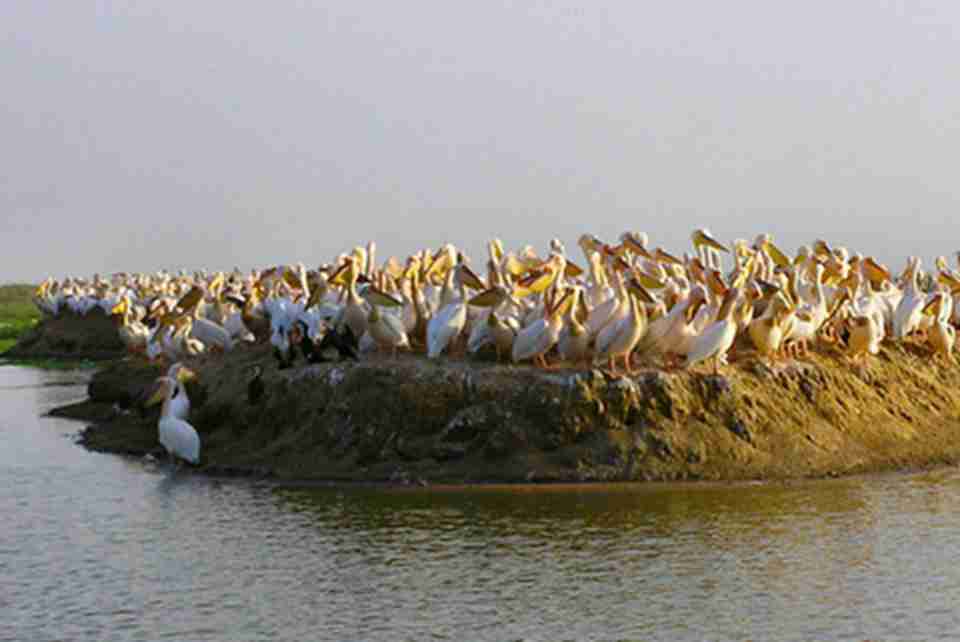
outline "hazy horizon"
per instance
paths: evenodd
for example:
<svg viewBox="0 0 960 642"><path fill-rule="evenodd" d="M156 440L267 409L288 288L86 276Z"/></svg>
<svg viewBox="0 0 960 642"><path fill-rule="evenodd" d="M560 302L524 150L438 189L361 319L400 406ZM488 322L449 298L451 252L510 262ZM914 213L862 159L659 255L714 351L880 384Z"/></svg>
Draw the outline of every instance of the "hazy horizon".
<svg viewBox="0 0 960 642"><path fill-rule="evenodd" d="M315 264L374 238L380 260L452 240L480 260L487 240L498 236L512 249L529 242L542 252L555 236L580 260L574 240L585 231L613 241L625 230L648 232L652 242L678 254L690 248L690 230L705 226L725 242L769 231L788 252L819 237L876 256L898 270L909 254L931 257L956 252L951 226L960 196L951 161L960 141L958 87L950 63L960 58L960 5L912 2L766 3L577 4L565 2L415 2L237 3L214 0L202 3L7 3L0 7L5 95L0 108L0 139L4 147L0 197L5 245L0 281L38 281L49 275L184 268L221 269L297 261Z"/></svg>

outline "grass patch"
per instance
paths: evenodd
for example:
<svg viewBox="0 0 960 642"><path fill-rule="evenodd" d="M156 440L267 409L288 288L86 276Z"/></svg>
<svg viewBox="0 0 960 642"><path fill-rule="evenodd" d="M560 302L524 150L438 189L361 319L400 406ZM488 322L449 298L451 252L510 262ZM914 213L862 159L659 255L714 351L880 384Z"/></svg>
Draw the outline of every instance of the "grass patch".
<svg viewBox="0 0 960 642"><path fill-rule="evenodd" d="M85 360L43 359L6 359L0 358L0 365L11 365L35 368L43 370L60 371L85 370L97 368L99 364L95 361Z"/></svg>
<svg viewBox="0 0 960 642"><path fill-rule="evenodd" d="M0 354L14 345L20 336L35 325L41 315L31 300L36 286L26 284L0 285Z"/></svg>

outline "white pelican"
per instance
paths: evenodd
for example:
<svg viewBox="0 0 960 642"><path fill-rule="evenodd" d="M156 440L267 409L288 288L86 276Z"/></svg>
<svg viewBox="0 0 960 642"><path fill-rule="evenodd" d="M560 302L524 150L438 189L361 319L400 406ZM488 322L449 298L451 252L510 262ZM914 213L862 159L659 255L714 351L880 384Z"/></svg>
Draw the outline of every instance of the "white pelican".
<svg viewBox="0 0 960 642"><path fill-rule="evenodd" d="M748 333L760 357L774 359L779 353L784 336L784 324L790 312L790 307L780 293L774 296L761 317L753 320L748 326Z"/></svg>
<svg viewBox="0 0 960 642"><path fill-rule="evenodd" d="M694 231L692 235L692 241L701 259L706 266L717 270L721 269L719 251L728 253L731 251L727 247L718 242L707 229L701 228Z"/></svg>
<svg viewBox="0 0 960 642"><path fill-rule="evenodd" d="M684 366L689 367L701 361L712 358L714 362L714 373L719 375L719 367L726 364L726 354L735 341L737 330L737 323L733 316L734 307L739 298L740 292L738 288L731 288L726 292L716 320L694 339L690 352L687 354Z"/></svg>
<svg viewBox="0 0 960 642"><path fill-rule="evenodd" d="M670 325L661 338L654 344L664 356L666 361L673 361L675 355L686 355L690 350L694 340L699 334L696 328L695 322L698 317L700 308L704 305L707 299L706 288L702 285L697 285L693 290L687 300L677 304L668 316L674 317Z"/></svg>
<svg viewBox="0 0 960 642"><path fill-rule="evenodd" d="M623 360L625 370L629 375L633 372L629 356L647 330L647 317L646 308L639 301L639 296L644 296L648 303L652 302L652 298L640 286L636 294L631 290L627 291L628 303L628 313L618 320L609 324L597 335L596 342L595 358L599 360L608 359L611 372L615 372L616 359L620 356ZM634 283L633 288L639 287Z"/></svg>
<svg viewBox="0 0 960 642"><path fill-rule="evenodd" d="M194 316L190 326L190 337L199 341L204 344L206 350L216 349L225 352L231 351L234 346L234 341L229 332L221 325L206 318Z"/></svg>
<svg viewBox="0 0 960 642"><path fill-rule="evenodd" d="M118 334L129 351L138 353L145 351L150 337L150 329L142 323L133 319L129 297L125 297L110 310L110 314L115 316L118 320Z"/></svg>
<svg viewBox="0 0 960 642"><path fill-rule="evenodd" d="M544 316L520 331L514 339L512 349L512 359L515 363L533 358L542 368L548 368L544 356L558 341L563 326L562 317L572 299L572 291L568 291L555 305L547 305L544 312Z"/></svg>
<svg viewBox="0 0 960 642"><path fill-rule="evenodd" d="M952 315L953 301L949 293L938 292L924 308L924 313L933 317L933 324L928 333L928 342L933 350L935 358L943 357L947 362L954 363L952 352L956 341L956 329L949 323Z"/></svg>
<svg viewBox="0 0 960 642"><path fill-rule="evenodd" d="M615 287L611 297L599 302L595 297L592 302L593 307L586 324L586 328L591 339L596 339L601 332L610 324L614 324L629 313L630 309L629 297L626 291L623 276L618 270L614 275Z"/></svg>
<svg viewBox="0 0 960 642"><path fill-rule="evenodd" d="M182 384L176 379L168 377L159 377L158 381L160 386L156 393L148 400L146 405L151 406L163 400L161 416L158 423L158 429L159 441L174 461L179 458L193 464L199 463L200 451L200 441L196 430L186 421L176 415L175 400L181 395L186 396L186 391Z"/></svg>
<svg viewBox="0 0 960 642"><path fill-rule="evenodd" d="M206 349L204 344L190 336L190 331L192 322L189 317L182 317L173 322L173 331L162 336L165 356L174 362L192 356L196 356L205 353Z"/></svg>
<svg viewBox="0 0 960 642"><path fill-rule="evenodd" d="M175 395L170 404L171 416L184 420L188 420L191 407L190 401L185 388L182 384L195 378L196 376L194 372L184 366L179 362L171 364L165 377L178 383L181 392Z"/></svg>
<svg viewBox="0 0 960 642"><path fill-rule="evenodd" d="M429 358L435 358L450 347L460 335L466 325L468 304L466 296L466 286L463 278L457 278L458 274L448 277L448 280L456 279L459 283L460 298L451 300L437 311L427 324L427 345Z"/></svg>
<svg viewBox="0 0 960 642"><path fill-rule="evenodd" d="M847 320L847 327L849 332L848 345L849 356L855 361L865 358L868 354L876 355L879 351L880 343L883 335L882 330L873 316L865 315L854 315Z"/></svg>
<svg viewBox="0 0 960 642"><path fill-rule="evenodd" d="M359 275L362 269L359 258L354 257L350 264L349 271L347 277L346 302L343 311L343 322L348 324L356 337L362 337L367 329L367 319L369 315L369 305L359 296L356 286Z"/></svg>
<svg viewBox="0 0 960 642"><path fill-rule="evenodd" d="M564 329L562 330L558 345L558 351L563 360L575 363L588 363L590 358L589 334L581 319L586 320L589 316L589 310L583 298L583 286L573 286L573 299Z"/></svg>
<svg viewBox="0 0 960 642"><path fill-rule="evenodd" d="M469 301L467 295L467 287L484 290L485 285L465 264L461 263L455 266L447 276L442 300L447 301L428 322L426 330L428 357L435 358L451 348L467 327ZM448 245L451 258L447 260L456 260L452 247ZM456 296L451 292L456 287Z"/></svg>
<svg viewBox="0 0 960 642"><path fill-rule="evenodd" d="M519 322L513 317L509 317L503 318L496 313L496 310L491 310L487 320L487 330L490 337L495 348L497 359L499 362L503 354L511 354L516 337L520 330Z"/></svg>
<svg viewBox="0 0 960 642"><path fill-rule="evenodd" d="M903 295L896 307L893 319L893 337L900 341L915 330L919 328L922 318L923 309L926 303L926 295L920 290L918 282L918 274L920 267L920 257L910 257L906 271L907 285Z"/></svg>
<svg viewBox="0 0 960 642"><path fill-rule="evenodd" d="M379 307L396 308L402 308L404 302L377 288L371 286L366 293L366 298L371 305L367 321L368 334L372 337L378 347L391 350L395 357L397 350L401 348L410 349L410 343L401 318L392 312L381 311Z"/></svg>

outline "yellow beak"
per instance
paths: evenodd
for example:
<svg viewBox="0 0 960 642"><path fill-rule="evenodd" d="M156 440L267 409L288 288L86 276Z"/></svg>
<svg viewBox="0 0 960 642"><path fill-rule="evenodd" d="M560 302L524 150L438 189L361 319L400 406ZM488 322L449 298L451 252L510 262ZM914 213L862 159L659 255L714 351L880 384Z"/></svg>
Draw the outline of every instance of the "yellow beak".
<svg viewBox="0 0 960 642"><path fill-rule="evenodd" d="M181 382L185 382L196 379L196 373L192 370L185 367L181 367L178 371L177 375L177 379Z"/></svg>
<svg viewBox="0 0 960 642"><path fill-rule="evenodd" d="M666 287L666 283L642 271L637 270L635 273L635 277L640 284L645 288L657 290Z"/></svg>
<svg viewBox="0 0 960 642"><path fill-rule="evenodd" d="M503 300L502 292L497 288L492 288L478 294L468 301L468 305L479 307L493 307Z"/></svg>
<svg viewBox="0 0 960 642"><path fill-rule="evenodd" d="M365 298L375 305L386 307L403 307L403 301L373 286L369 286L366 293Z"/></svg>
<svg viewBox="0 0 960 642"><path fill-rule="evenodd" d="M782 268L788 268L792 266L792 262L772 241L768 241L764 244L763 249L778 266Z"/></svg>
<svg viewBox="0 0 960 642"><path fill-rule="evenodd" d="M729 253L729 249L701 230L696 230L693 235L693 239L694 246L698 248L704 246L720 251Z"/></svg>

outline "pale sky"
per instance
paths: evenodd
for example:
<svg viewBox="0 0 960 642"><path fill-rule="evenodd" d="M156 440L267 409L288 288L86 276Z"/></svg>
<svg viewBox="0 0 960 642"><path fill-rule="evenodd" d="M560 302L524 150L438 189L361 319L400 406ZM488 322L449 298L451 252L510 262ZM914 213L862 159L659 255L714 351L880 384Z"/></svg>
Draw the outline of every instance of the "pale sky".
<svg viewBox="0 0 960 642"><path fill-rule="evenodd" d="M557 236L580 258L574 240L585 231L613 241L624 230L646 231L652 242L678 254L688 249L690 231L703 225L724 241L770 232L786 251L821 237L879 257L898 269L910 253L930 258L954 251L960 188L957 172L960 132L960 3L915 1L542 2L494 0L258 2L238 0L111 2L10 0L0 3L0 211L3 239L0 281L39 280L49 275L171 268L226 268L299 261L314 265L373 237L380 259L453 240L481 261L486 240L498 235L510 249L529 242L542 251Z"/></svg>

